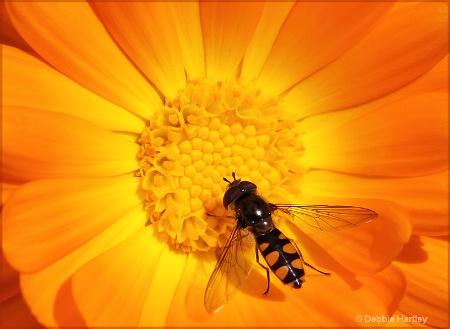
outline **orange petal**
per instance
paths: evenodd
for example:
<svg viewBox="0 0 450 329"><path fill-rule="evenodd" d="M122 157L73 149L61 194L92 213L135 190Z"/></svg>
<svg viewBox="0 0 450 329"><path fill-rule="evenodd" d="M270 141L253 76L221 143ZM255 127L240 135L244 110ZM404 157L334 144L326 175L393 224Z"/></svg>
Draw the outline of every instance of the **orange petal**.
<svg viewBox="0 0 450 329"><path fill-rule="evenodd" d="M12 106L36 108L69 114L95 123L109 130L136 132L142 132L144 125L144 121L131 113L111 103L82 87L62 74L35 58L15 48L4 46L2 50L3 69L2 73L3 85L3 106ZM22 92L25 85L27 92Z"/></svg>
<svg viewBox="0 0 450 329"><path fill-rule="evenodd" d="M392 202L375 199L352 199L317 197L305 194L302 198L298 199L295 203L314 205L317 204L355 206L367 208L376 212L378 216L368 223L351 228L338 230L331 232L316 233L307 235L290 223L280 222L279 227L287 236L295 240L304 255L306 261L316 265L326 271L347 273L349 275L353 273L366 275L376 273L387 267L401 251L404 245L409 240L412 229L408 213L400 206Z"/></svg>
<svg viewBox="0 0 450 329"><path fill-rule="evenodd" d="M412 2L414 1L409 2L405 2L401 1L403 2L396 2L394 6L392 7L391 12L402 9L409 6L414 5L420 2Z"/></svg>
<svg viewBox="0 0 450 329"><path fill-rule="evenodd" d="M311 121L306 120L302 125L305 132L303 140L306 151L303 160L308 167L355 174L391 176L398 177L419 176L432 174L448 169L448 134L447 130L448 114L448 98L447 93L436 92L419 95L396 102L377 109L368 113L362 112L355 113L346 111L333 114L326 114ZM430 104L434 104L430 111Z"/></svg>
<svg viewBox="0 0 450 329"><path fill-rule="evenodd" d="M447 327L449 322L448 313L448 307L449 303L448 294L448 258L449 254L448 247L448 236L440 238L420 237L415 236L400 255L398 259L395 263L405 274L408 280L407 294L400 305L400 310L408 316L428 316L426 325L442 328Z"/></svg>
<svg viewBox="0 0 450 329"><path fill-rule="evenodd" d="M170 10L170 4L162 2L151 2L91 2L91 5L113 38L138 67L165 97L174 97L178 91L186 85L186 81L181 48L178 38L174 20Z"/></svg>
<svg viewBox="0 0 450 329"><path fill-rule="evenodd" d="M384 322L383 324L383 328L399 328L403 329L412 328L432 328L425 323L425 325L423 325L423 321L425 321L421 318L412 318L406 314L400 311L396 311L394 314L390 315L389 320L384 326Z"/></svg>
<svg viewBox="0 0 450 329"><path fill-rule="evenodd" d="M138 72L128 60L110 37L89 6L88 2L7 2L8 14L15 27L22 37L32 46L35 51L53 66L71 79L107 100L144 118L149 117L150 113L161 105L161 101L156 92Z"/></svg>
<svg viewBox="0 0 450 329"><path fill-rule="evenodd" d="M23 298L21 294L17 294L9 299L0 303L0 310L2 315L1 324L1 328L24 328L43 329L44 327L38 323L35 318L31 313Z"/></svg>
<svg viewBox="0 0 450 329"><path fill-rule="evenodd" d="M86 325L75 302L73 294L71 276L80 268L98 256L122 242L133 236L138 232L145 229L144 225L146 213L140 204L119 218L107 228L99 234L60 260L40 271L35 273L21 275L21 287L24 295L34 314L38 317L39 321L49 327L85 327Z"/></svg>
<svg viewBox="0 0 450 329"><path fill-rule="evenodd" d="M408 209L413 227L413 234L420 235L444 235L448 233L448 171L443 172L428 176L407 178L395 178L367 177L342 174L319 170L317 171L311 171L306 174L302 183L302 192L308 195L315 195L316 197L373 198L387 199L395 202Z"/></svg>
<svg viewBox="0 0 450 329"><path fill-rule="evenodd" d="M146 229L87 264L75 273L73 279L73 289L76 302L88 326L117 326L121 327L136 326L143 320L144 326L155 325L160 326L166 322L167 309L171 302L173 293L177 286L186 258L186 254L175 252L170 248L165 240L155 237L152 229Z"/></svg>
<svg viewBox="0 0 450 329"><path fill-rule="evenodd" d="M1 258L1 284L2 288L0 292L0 302L2 302L19 294L20 294L19 279L19 275L17 271L11 267L9 263L6 260L2 249Z"/></svg>
<svg viewBox="0 0 450 329"><path fill-rule="evenodd" d="M114 176L132 172L138 168L136 157L139 148L137 144L124 139L90 122L62 113L27 108L13 107L3 107L3 168L3 177L10 182L17 181L21 182L39 178L58 177Z"/></svg>
<svg viewBox="0 0 450 329"><path fill-rule="evenodd" d="M2 181L1 184L1 205L3 205L9 197L20 185L12 184ZM5 179L5 177L2 177L2 179Z"/></svg>
<svg viewBox="0 0 450 329"><path fill-rule="evenodd" d="M264 88L269 88L275 94L280 94L331 62L344 53L367 34L379 19L385 15L393 4L389 2L297 2L284 23L280 32L276 37L276 40L258 79L258 84Z"/></svg>
<svg viewBox="0 0 450 329"><path fill-rule="evenodd" d="M303 117L325 112L356 106L386 95L406 85L426 72L448 54L448 8L445 4L436 2L432 3L428 2L407 7L389 14L367 37L342 56L292 89L285 99L289 104L296 104L298 113Z"/></svg>
<svg viewBox="0 0 450 329"><path fill-rule="evenodd" d="M15 47L32 54L36 55L32 49L18 33L14 27L12 23L7 14L5 3L3 0L0 4L1 25L0 36L0 43L3 45L9 45ZM6 67L4 66L1 68L3 69Z"/></svg>
<svg viewBox="0 0 450 329"><path fill-rule="evenodd" d="M405 289L405 282L403 274L392 266L371 277L345 277L338 275L325 276L317 274L307 268L307 280L299 291L283 285L275 276L271 275L271 287L269 292L266 296L262 294L266 288L267 282L265 271L255 263L254 268L242 289L225 307L215 314L207 314L203 307L203 295L207 280L203 273L208 266L212 272L214 264L214 257L208 257L189 255L185 271L174 299L169 318L168 326L212 327L217 326L264 327L352 327L356 324L354 319L357 314L387 314L395 309ZM328 298L331 294L343 301L337 304L335 298ZM322 312L320 317L315 315L325 308L327 312ZM259 311L264 307L264 312Z"/></svg>
<svg viewBox="0 0 450 329"><path fill-rule="evenodd" d="M264 7L264 2L216 2L202 1L200 4L200 14L204 45L207 76L217 79L228 79L235 76L240 62L246 50L260 18Z"/></svg>
<svg viewBox="0 0 450 329"><path fill-rule="evenodd" d="M372 111L376 109L406 98L437 91L442 92L448 92L448 56L446 56L430 70L409 84L402 88L395 91L390 94L383 97L356 107L349 111L332 112L335 117L348 114L356 116L357 113L363 113ZM285 110L281 118L285 120L293 120L293 118L301 119L302 115L298 110L298 104L285 103ZM321 115L316 115L304 119L304 122L315 122L315 124L326 124Z"/></svg>
<svg viewBox="0 0 450 329"><path fill-rule="evenodd" d="M285 25L285 21L295 3L293 2L266 2L259 22L246 51L243 60L241 76L249 80L256 79L260 74L261 70L264 65L276 39L279 34L281 28ZM273 81L271 81L270 90L272 92ZM289 47L292 43L284 44L285 47ZM278 82L278 76L276 80Z"/></svg>
<svg viewBox="0 0 450 329"><path fill-rule="evenodd" d="M122 178L111 178L109 179L78 179L40 180L25 185L10 197L4 208L3 245L8 261L17 269L23 272L32 272L43 268L60 259L99 234L124 214L142 201L135 195L138 187L138 179Z"/></svg>
<svg viewBox="0 0 450 329"><path fill-rule="evenodd" d="M389 265L386 269L372 276L358 276L357 280L364 284L376 297L375 299L380 300L386 308L386 311L382 313L377 313L373 312L372 314L378 315L383 314L393 314L398 308L405 294L407 287L407 279L403 272L393 265Z"/></svg>
<svg viewBox="0 0 450 329"><path fill-rule="evenodd" d="M402 88L392 93L387 96L377 100L372 103L376 106L384 105L402 98L410 97L419 94L427 92L438 91L444 92L448 90L448 69L449 59L447 55L440 61L431 69L423 75L409 84Z"/></svg>
<svg viewBox="0 0 450 329"><path fill-rule="evenodd" d="M367 316L373 316L381 314L391 314L397 308L406 288L406 281L403 274L392 266L390 266L381 272L370 276L340 276L335 273L329 276L316 275L307 270L307 278L301 290L297 291L293 290L289 290L291 297L296 299L298 309L303 309L305 313L312 315L316 325L306 325L312 327L335 327L352 328L360 325L357 320L357 315ZM327 310L319 317L313 316L322 310ZM373 327L373 324L366 323L365 326ZM340 302L336 302L338 298Z"/></svg>

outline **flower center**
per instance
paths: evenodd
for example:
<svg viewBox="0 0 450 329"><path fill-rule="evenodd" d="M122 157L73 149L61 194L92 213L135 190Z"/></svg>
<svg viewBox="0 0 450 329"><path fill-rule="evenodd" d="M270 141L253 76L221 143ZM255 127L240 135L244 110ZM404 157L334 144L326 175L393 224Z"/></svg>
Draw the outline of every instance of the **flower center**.
<svg viewBox="0 0 450 329"><path fill-rule="evenodd" d="M223 206L223 196L228 186L223 177L231 178L232 172L236 172L238 178L251 181L258 186L258 193L266 197L278 195L299 194L299 174L303 169L300 161L303 151L296 123L280 119L283 113L282 102L276 97L265 95L257 88L247 85L241 80L232 80L224 82L213 82L207 79L190 81L188 85L151 116L149 126L145 128L140 139L141 150L139 155L143 188L146 192L146 206L149 216L149 220L158 230L168 234L173 245L186 251L195 250L207 251L216 247L223 247L235 222L234 218L227 217L232 215Z"/></svg>

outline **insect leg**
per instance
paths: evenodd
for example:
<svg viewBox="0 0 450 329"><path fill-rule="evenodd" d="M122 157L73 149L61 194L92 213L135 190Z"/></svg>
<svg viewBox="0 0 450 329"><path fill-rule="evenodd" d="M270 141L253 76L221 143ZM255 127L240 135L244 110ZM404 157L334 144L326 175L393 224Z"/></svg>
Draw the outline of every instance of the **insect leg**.
<svg viewBox="0 0 450 329"><path fill-rule="evenodd" d="M221 218L225 218L223 217L235 219L235 216L228 216L230 215L224 216L219 216L207 213L204 213L208 216L210 217Z"/></svg>
<svg viewBox="0 0 450 329"><path fill-rule="evenodd" d="M268 268L261 263L260 263L259 259L259 255L258 248L259 247L255 246L256 260L259 265L266 270L267 278L267 290L262 294L265 295L269 292L270 286L270 273Z"/></svg>
<svg viewBox="0 0 450 329"><path fill-rule="evenodd" d="M296 244L293 240L290 240L292 244L293 244L299 255L303 264L322 274L325 275L330 275L332 274L328 272L324 272L316 268L310 264L305 261L300 250Z"/></svg>

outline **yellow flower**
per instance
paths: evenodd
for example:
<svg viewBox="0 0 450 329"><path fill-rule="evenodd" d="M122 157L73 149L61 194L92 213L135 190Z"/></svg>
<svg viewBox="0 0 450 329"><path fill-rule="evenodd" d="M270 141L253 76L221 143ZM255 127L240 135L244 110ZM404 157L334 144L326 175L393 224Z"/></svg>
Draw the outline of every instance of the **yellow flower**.
<svg viewBox="0 0 450 329"><path fill-rule="evenodd" d="M418 324L442 326L447 325L448 283L442 262L448 255L447 189L448 159L447 104L447 6L441 3L299 2L7 2L6 12L19 36L2 39L12 46L3 45L3 248L7 261L19 272L22 295L40 324L50 327L249 326L267 327L378 326L377 316L397 316L395 325ZM272 275L270 294L264 296L265 272L256 265L242 289L219 313L207 314L202 301L208 279L235 222L223 208L222 199L232 172L258 185L258 192L273 203L334 204L361 206L375 210L380 216L369 224L338 232L307 235L287 221L276 225L298 243L307 262L334 274L327 278L307 269L307 281L301 290L290 290ZM417 320L405 322L400 314Z"/></svg>

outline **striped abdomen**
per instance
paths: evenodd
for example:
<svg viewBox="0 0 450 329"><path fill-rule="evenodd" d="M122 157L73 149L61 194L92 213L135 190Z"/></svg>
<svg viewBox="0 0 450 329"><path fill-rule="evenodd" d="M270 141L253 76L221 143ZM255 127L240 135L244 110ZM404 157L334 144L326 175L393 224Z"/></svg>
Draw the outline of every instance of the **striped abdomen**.
<svg viewBox="0 0 450 329"><path fill-rule="evenodd" d="M268 265L272 271L284 284L289 285L297 289L301 287L304 280L305 273L303 267L303 263L299 255L294 246L286 236L281 231L275 228L268 233L262 235L256 234L256 239L260 250Z"/></svg>

